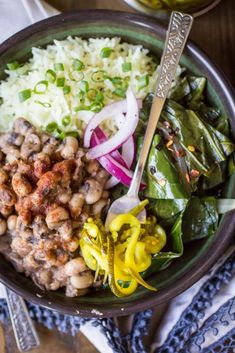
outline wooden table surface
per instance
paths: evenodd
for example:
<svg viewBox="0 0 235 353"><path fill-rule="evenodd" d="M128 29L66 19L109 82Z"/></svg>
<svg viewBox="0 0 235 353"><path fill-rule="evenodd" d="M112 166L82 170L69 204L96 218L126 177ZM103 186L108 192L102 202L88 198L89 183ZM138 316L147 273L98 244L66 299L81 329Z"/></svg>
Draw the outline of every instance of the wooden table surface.
<svg viewBox="0 0 235 353"><path fill-rule="evenodd" d="M191 40L198 44L225 73L235 87L235 67L234 63L235 59L235 24L234 20L235 16L235 0L222 0L220 4L217 8L203 16L196 19L190 36ZM79 334L74 339L67 335L62 335L55 331L50 331L38 324L37 329L39 333L41 344L40 348L33 351L35 353L97 353L97 350L87 341L85 337ZM52 5L62 11L89 9L106 9L127 11L134 12L134 10L129 7L121 0L46 0ZM0 353L18 353L17 348L11 343L10 347L6 350L2 328L0 326ZM14 342L10 337L14 337L9 325L7 326L7 335L8 341ZM156 311L160 321L161 314L163 309Z"/></svg>

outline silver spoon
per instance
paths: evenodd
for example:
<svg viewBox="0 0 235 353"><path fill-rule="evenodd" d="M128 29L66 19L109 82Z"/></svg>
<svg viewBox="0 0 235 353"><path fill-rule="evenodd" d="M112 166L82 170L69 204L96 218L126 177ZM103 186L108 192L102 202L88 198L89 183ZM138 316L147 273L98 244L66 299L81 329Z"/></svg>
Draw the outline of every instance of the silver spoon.
<svg viewBox="0 0 235 353"><path fill-rule="evenodd" d="M138 195L141 180L148 154L161 112L170 89L172 82L175 77L178 64L180 59L193 23L193 17L189 15L178 12L172 12L168 28L164 51L161 60L157 82L155 96L154 96L143 144L128 193L122 197L114 201L109 209L105 224L106 229L108 229L110 223L114 217L121 213L126 213L139 204L140 202ZM141 221L146 218L146 212L144 209L138 217Z"/></svg>
<svg viewBox="0 0 235 353"><path fill-rule="evenodd" d="M29 315L27 308L23 299L15 293L6 287L5 286L6 298L7 302L11 320L16 341L18 348L20 352L25 352L30 350L39 346L39 339L35 329L32 321Z"/></svg>

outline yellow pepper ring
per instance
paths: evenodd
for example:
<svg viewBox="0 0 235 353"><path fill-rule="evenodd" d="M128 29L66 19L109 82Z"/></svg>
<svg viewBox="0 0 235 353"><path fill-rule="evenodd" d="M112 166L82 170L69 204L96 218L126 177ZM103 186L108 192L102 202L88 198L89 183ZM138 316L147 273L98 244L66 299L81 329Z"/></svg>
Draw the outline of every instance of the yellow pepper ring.
<svg viewBox="0 0 235 353"><path fill-rule="evenodd" d="M142 239L145 244L145 248L147 253L153 254L159 252L163 247L164 246L162 241L161 241L159 237L153 236L149 236L147 235Z"/></svg>
<svg viewBox="0 0 235 353"><path fill-rule="evenodd" d="M138 271L138 269L135 263L135 250L137 241L139 236L139 231L133 228L133 233L132 235L125 254L125 263L129 270L131 274L137 282L146 288L150 290L156 291L156 288L153 287L147 284L140 275Z"/></svg>
<svg viewBox="0 0 235 353"><path fill-rule="evenodd" d="M120 231L123 225L127 224L128 225L131 227L137 227L140 231L140 223L136 217L130 214L121 214L119 215L113 219L113 220L110 224L109 229L111 233L115 233Z"/></svg>
<svg viewBox="0 0 235 353"><path fill-rule="evenodd" d="M151 264L151 262L152 258L150 254L146 252L146 244L142 241L138 241L136 245L135 254L135 261L138 272L142 272L146 270Z"/></svg>
<svg viewBox="0 0 235 353"><path fill-rule="evenodd" d="M97 261L94 257L90 252L90 246L89 246L85 244L81 244L81 247L82 255L86 264L91 270L96 271L97 267Z"/></svg>
<svg viewBox="0 0 235 353"><path fill-rule="evenodd" d="M131 294L137 289L138 283L134 278L133 278L132 277L128 287L126 288L123 287L119 285L120 284L116 282L116 285L119 290L123 295L127 296Z"/></svg>

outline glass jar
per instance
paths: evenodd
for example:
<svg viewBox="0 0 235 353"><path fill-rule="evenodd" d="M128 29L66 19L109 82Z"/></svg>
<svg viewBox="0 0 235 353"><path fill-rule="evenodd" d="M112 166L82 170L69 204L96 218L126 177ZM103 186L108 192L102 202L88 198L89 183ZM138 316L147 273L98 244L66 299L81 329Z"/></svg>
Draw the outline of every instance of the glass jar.
<svg viewBox="0 0 235 353"><path fill-rule="evenodd" d="M193 12L201 10L201 9L206 7L214 2L214 0L138 0L142 3L153 9L158 10L162 9L169 10L176 10L188 12Z"/></svg>

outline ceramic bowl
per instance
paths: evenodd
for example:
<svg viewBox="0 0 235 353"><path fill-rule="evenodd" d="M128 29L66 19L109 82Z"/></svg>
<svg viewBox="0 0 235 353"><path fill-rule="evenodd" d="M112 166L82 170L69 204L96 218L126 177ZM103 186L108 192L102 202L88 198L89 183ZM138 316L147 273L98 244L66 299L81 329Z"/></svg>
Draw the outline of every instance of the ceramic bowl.
<svg viewBox="0 0 235 353"><path fill-rule="evenodd" d="M104 317L130 314L166 302L192 285L206 273L225 250L232 238L235 225L235 215L231 212L222 218L218 230L214 236L197 241L187 245L182 257L175 261L165 270L155 274L149 278L149 282L158 288L158 292L151 292L140 286L132 296L124 298L117 298L109 290L91 293L84 297L70 298L66 297L63 291L44 291L35 285L31 279L15 271L10 263L0 256L0 280L7 286L29 301L64 313L88 317L100 316ZM29 27L14 35L0 46L0 80L5 77L4 71L6 63L16 60L24 61L30 57L30 51L32 46L44 47L55 39L64 39L68 36L80 36L86 38L104 36L120 36L124 41L141 44L148 48L157 56L161 55L166 33L166 29L158 24L152 19L139 15L121 12L96 10L63 14L44 20ZM219 107L224 115L229 116L233 136L235 136L235 123L234 100L232 88L221 72L197 46L189 42L180 63L196 75L202 75L208 78L207 93L209 102ZM229 178L225 192L228 198L234 196L235 190L235 178Z"/></svg>

